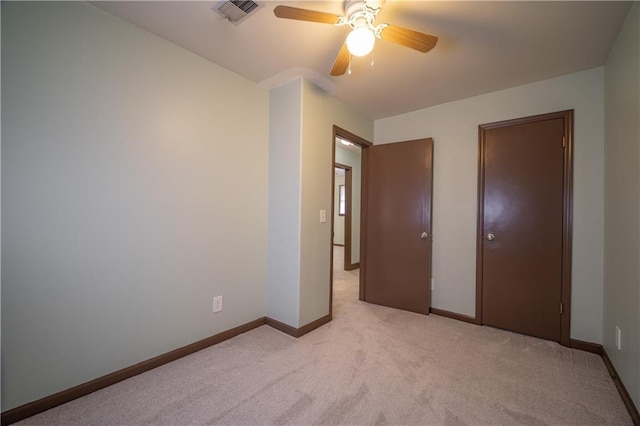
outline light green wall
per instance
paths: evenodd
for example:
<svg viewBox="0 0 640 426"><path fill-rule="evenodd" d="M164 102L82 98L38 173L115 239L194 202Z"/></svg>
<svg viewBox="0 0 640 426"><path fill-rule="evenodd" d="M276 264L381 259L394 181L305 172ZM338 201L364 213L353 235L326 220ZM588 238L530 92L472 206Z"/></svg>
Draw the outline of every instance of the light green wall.
<svg viewBox="0 0 640 426"><path fill-rule="evenodd" d="M30 402L264 316L267 242L268 93L260 87L189 52L83 2L2 2L2 411ZM212 315L213 296L224 295L224 311Z"/></svg>
<svg viewBox="0 0 640 426"><path fill-rule="evenodd" d="M269 316L294 327L301 327L328 315L330 295L331 212L333 161L333 124L369 140L373 137L373 121L343 102L335 98L306 79L299 78L271 91L271 107L282 108L271 112L270 125L270 135L269 256L269 280L267 286L267 312ZM276 214L286 214L288 225L283 222L281 227L272 227ZM287 242L282 250L276 240L283 236L282 232L286 232ZM320 222L320 210L325 210L327 219L325 223ZM273 204L278 200L286 200L286 208ZM292 295L299 296L296 304L291 299ZM287 303L281 303L280 297L287 297ZM292 182L283 183L284 175ZM289 172L273 170L281 167ZM277 173L281 178L273 180ZM291 318L297 312L297 318Z"/></svg>
<svg viewBox="0 0 640 426"><path fill-rule="evenodd" d="M299 315L300 251L301 153L301 115L302 85L300 80L294 80L282 86L271 90L269 96L269 199L267 280L266 291L266 309L268 317L296 327Z"/></svg>
<svg viewBox="0 0 640 426"><path fill-rule="evenodd" d="M478 129L479 124L575 108L574 185L571 338L602 343L603 192L604 98L603 68L590 70L449 103L379 120L375 124L375 144L429 137L434 138L433 243L433 267L434 289L432 293L432 307L468 315L475 316Z"/></svg>
<svg viewBox="0 0 640 426"><path fill-rule="evenodd" d="M351 252L351 262L356 263L360 261L360 230L361 208L361 150L357 152L351 151L341 148L337 144L336 149L336 162L347 165L352 166L352 216L351 239L352 243Z"/></svg>
<svg viewBox="0 0 640 426"><path fill-rule="evenodd" d="M334 124L367 140L373 140L373 121L361 113L306 80L302 80L302 155L301 168L302 172L301 189L302 198L301 209L300 291L300 308L299 325L303 326L328 314L330 290L329 286L331 270L330 260L331 246L331 229L329 216L326 223L320 223L319 213L322 208L329 214L331 207L331 199L333 192L331 185L333 137L333 128Z"/></svg>
<svg viewBox="0 0 640 426"><path fill-rule="evenodd" d="M610 53L605 66L605 103L606 111L605 166L604 311L603 340L606 351L637 407L640 407L640 206L640 3L636 2L631 9L624 25ZM615 329L617 325L622 331L621 350L617 350L615 343Z"/></svg>

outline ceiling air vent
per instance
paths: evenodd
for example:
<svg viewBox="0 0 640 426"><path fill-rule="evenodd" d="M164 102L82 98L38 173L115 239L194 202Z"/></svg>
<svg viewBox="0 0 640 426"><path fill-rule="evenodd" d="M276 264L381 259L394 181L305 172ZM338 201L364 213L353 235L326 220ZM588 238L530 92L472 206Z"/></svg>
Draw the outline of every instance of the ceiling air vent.
<svg viewBox="0 0 640 426"><path fill-rule="evenodd" d="M258 3L250 0L228 0L220 1L212 8L235 25L237 25L254 13L262 6Z"/></svg>

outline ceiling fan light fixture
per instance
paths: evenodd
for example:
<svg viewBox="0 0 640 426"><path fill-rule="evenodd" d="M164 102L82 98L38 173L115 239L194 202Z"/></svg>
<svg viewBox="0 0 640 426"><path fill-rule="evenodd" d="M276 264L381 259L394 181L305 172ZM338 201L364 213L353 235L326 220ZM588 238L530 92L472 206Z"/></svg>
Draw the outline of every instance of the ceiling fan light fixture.
<svg viewBox="0 0 640 426"><path fill-rule="evenodd" d="M379 38L425 53L434 48L438 40L436 36L385 23L375 25L375 21L385 0L344 0L345 15L341 16L326 12L322 12L281 5L276 6L273 10L276 17L280 18L329 24L339 27L347 26L352 29L339 51L330 72L330 76L340 76L346 73L351 74L351 68L352 56L364 56L372 53L375 43L375 39ZM373 66L373 54L370 61Z"/></svg>
<svg viewBox="0 0 640 426"><path fill-rule="evenodd" d="M371 30L365 27L357 27L347 37L346 41L347 47L350 53L355 56L364 56L370 53L373 49L375 42L375 35Z"/></svg>

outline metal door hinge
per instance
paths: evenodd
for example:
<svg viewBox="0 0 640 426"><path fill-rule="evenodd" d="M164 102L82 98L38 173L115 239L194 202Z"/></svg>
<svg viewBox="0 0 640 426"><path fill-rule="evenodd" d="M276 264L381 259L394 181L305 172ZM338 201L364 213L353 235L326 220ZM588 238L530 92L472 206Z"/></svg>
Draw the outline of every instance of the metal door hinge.
<svg viewBox="0 0 640 426"><path fill-rule="evenodd" d="M566 138L564 135L563 138L562 145L564 149L566 146Z"/></svg>
<svg viewBox="0 0 640 426"><path fill-rule="evenodd" d="M563 313L564 308L563 310L563 304L564 303L560 302L560 312L561 316Z"/></svg>

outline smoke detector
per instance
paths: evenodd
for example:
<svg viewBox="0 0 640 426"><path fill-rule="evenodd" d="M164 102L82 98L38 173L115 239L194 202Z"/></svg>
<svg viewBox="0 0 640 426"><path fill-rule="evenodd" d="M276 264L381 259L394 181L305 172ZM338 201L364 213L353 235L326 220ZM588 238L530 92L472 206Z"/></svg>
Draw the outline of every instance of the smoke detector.
<svg viewBox="0 0 640 426"><path fill-rule="evenodd" d="M222 15L229 21L235 25L238 25L252 14L256 12L262 5L256 2L249 0L224 0L218 2L212 9Z"/></svg>

